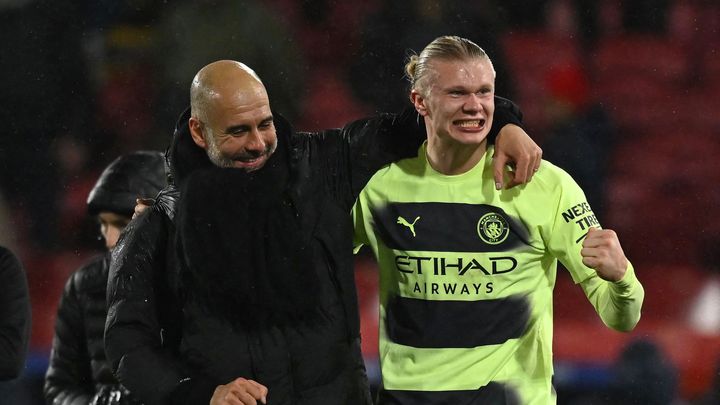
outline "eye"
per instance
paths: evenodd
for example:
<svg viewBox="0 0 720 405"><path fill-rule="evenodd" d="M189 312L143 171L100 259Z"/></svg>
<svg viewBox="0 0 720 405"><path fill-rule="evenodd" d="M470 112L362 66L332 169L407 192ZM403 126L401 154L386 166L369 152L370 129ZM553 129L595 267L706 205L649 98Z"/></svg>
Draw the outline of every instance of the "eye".
<svg viewBox="0 0 720 405"><path fill-rule="evenodd" d="M243 136L248 132L248 128L244 127L236 127L238 128L234 128L227 132L227 134L234 137L238 137Z"/></svg>

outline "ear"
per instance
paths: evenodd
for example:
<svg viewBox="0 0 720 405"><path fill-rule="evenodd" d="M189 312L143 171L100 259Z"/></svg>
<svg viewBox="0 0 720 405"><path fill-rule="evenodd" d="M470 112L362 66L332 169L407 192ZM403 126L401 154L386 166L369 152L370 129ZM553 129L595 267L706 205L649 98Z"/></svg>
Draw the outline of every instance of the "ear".
<svg viewBox="0 0 720 405"><path fill-rule="evenodd" d="M413 89L410 94L410 100L413 104L417 112L422 116L427 116L428 114L427 108L425 104L425 99L417 90Z"/></svg>
<svg viewBox="0 0 720 405"><path fill-rule="evenodd" d="M199 119L195 117L191 117L188 122L190 134L195 144L203 149L207 149L207 144L205 140L204 136L202 132L202 125Z"/></svg>

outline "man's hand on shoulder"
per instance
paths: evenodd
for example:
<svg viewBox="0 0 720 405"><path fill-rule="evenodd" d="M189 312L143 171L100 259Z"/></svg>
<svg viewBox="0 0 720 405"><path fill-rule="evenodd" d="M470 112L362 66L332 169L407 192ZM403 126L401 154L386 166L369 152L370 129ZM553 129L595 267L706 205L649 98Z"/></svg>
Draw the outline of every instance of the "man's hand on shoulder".
<svg viewBox="0 0 720 405"><path fill-rule="evenodd" d="M213 395L210 401L210 405L255 405L259 403L266 404L266 398L269 390L264 386L253 380L249 380L244 378L237 378L229 383L216 387Z"/></svg>
<svg viewBox="0 0 720 405"><path fill-rule="evenodd" d="M496 189L509 188L529 182L540 165L542 157L542 150L521 127L513 124L506 124L500 131L495 141L495 149L493 160L494 174ZM510 162L514 165L514 171L509 171L509 182L505 185L504 178L506 167Z"/></svg>

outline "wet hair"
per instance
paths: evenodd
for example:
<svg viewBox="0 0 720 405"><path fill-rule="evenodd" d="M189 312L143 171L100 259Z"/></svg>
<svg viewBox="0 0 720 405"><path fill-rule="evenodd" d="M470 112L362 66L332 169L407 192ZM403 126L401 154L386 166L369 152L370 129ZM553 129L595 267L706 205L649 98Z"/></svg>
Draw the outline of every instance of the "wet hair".
<svg viewBox="0 0 720 405"><path fill-rule="evenodd" d="M453 60L460 60L478 58L487 60L492 66L492 62L486 52L479 46L470 40L456 36L442 36L435 39L422 50L419 55L415 54L409 56L408 61L405 66L405 73L407 78L410 82L410 88L417 90L423 94L426 89L426 82L433 69L429 62L434 59L439 59L448 61Z"/></svg>

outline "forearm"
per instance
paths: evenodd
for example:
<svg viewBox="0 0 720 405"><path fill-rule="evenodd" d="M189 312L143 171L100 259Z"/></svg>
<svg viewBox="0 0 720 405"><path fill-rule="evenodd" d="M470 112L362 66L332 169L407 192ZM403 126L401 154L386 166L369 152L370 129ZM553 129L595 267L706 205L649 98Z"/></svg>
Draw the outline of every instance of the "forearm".
<svg viewBox="0 0 720 405"><path fill-rule="evenodd" d="M174 347L168 347L168 343L163 341L161 335L161 321L180 324L181 319L163 320L159 319L160 306L172 307L178 303L158 299L158 292L161 287L157 284L166 282L167 265L165 261L169 239L167 217L162 213L153 209L137 217L126 229L114 252L109 274L107 289L108 315L106 320L104 340L106 355L114 373L121 383L145 404L166 403L170 393L184 377L180 367L176 363Z"/></svg>
<svg viewBox="0 0 720 405"><path fill-rule="evenodd" d="M173 348L164 346L151 301L127 299L111 304L105 332L105 348L108 359L118 380L145 404L166 404L171 394L176 387L186 376L176 357L176 352Z"/></svg>
<svg viewBox="0 0 720 405"><path fill-rule="evenodd" d="M494 144L498 134L503 127L510 124L516 125L522 128L523 126L522 119L523 121L523 115L519 107L510 100L495 95L495 111L493 115L493 123L488 136L488 144Z"/></svg>
<svg viewBox="0 0 720 405"><path fill-rule="evenodd" d="M51 353L45 377L44 388L45 397L48 403L68 405L75 404L87 404L94 392L94 383L92 378L91 363L87 350L87 341L82 331L85 330L81 307L78 299L74 273L67 282L58 308Z"/></svg>
<svg viewBox="0 0 720 405"><path fill-rule="evenodd" d="M179 397L176 393L181 385L189 380L189 376L185 373L172 355L161 349L146 347L138 347L121 357L115 374L120 382L136 397L146 405L182 403L172 399ZM205 398L209 402L210 394Z"/></svg>
<svg viewBox="0 0 720 405"><path fill-rule="evenodd" d="M609 327L616 330L626 332L631 331L640 319L642 303L644 298L644 289L636 277L633 266L628 261L628 267L626 273L622 279L616 282L609 282L594 276L582 282L581 285L588 299L595 308L604 323Z"/></svg>

